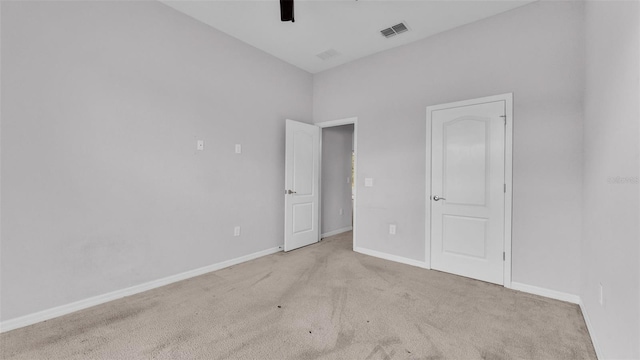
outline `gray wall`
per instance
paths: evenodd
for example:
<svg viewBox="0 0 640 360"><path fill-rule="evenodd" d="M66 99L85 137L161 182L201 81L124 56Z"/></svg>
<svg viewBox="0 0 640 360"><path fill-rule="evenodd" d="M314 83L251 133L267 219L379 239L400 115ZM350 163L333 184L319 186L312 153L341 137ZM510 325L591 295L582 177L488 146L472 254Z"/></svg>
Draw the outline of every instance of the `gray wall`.
<svg viewBox="0 0 640 360"><path fill-rule="evenodd" d="M311 121L320 121L359 116L359 246L422 261L424 252L425 160L425 106L507 92L515 94L514 145L513 281L581 295L600 350L608 358L640 358L640 299L639 190L635 181L640 173L639 125L639 7L637 2L540 2L312 76L155 2L61 2L35 3L1 2L2 81L1 184L1 320L6 320L281 245L282 237L284 126L283 118ZM389 239L387 223L397 223L398 234ZM195 139L205 139L205 152L195 151ZM374 177L375 187L363 188L364 177ZM231 237L234 225L242 225L242 237ZM598 303L599 283L605 290L604 306ZM243 144L243 155L233 154L235 143Z"/></svg>
<svg viewBox="0 0 640 360"><path fill-rule="evenodd" d="M283 240L284 118L311 121L313 76L156 2L2 2L2 153L1 263L2 321L281 245ZM196 139L205 139L205 151L195 151ZM242 237L232 237L235 224L242 226ZM243 144L243 154L234 154L235 143Z"/></svg>
<svg viewBox="0 0 640 360"><path fill-rule="evenodd" d="M345 125L322 129L322 167L321 202L322 206L321 221L321 233L325 234L352 226L352 204L351 183L346 181L351 178L351 161L354 125ZM339 214L342 208L343 213Z"/></svg>
<svg viewBox="0 0 640 360"><path fill-rule="evenodd" d="M574 294L579 294L582 176L582 99L584 80L584 51L583 4L579 2L537 2L521 8L404 46L356 61L314 76L314 122L358 116L358 187L357 218L358 245L364 248L417 260L425 260L425 188L426 106L510 92L514 92L513 281ZM386 227L390 223L397 223L397 235L390 236ZM374 187L363 187L365 177L374 178Z"/></svg>
<svg viewBox="0 0 640 360"><path fill-rule="evenodd" d="M640 7L638 2L610 2L588 1L586 7L586 82L584 136L584 208L581 297L594 330L592 334L604 358L617 359L640 359L640 234L639 225L640 211L638 178L640 171L639 121L640 117ZM599 284L603 285L604 295L603 306L599 302Z"/></svg>

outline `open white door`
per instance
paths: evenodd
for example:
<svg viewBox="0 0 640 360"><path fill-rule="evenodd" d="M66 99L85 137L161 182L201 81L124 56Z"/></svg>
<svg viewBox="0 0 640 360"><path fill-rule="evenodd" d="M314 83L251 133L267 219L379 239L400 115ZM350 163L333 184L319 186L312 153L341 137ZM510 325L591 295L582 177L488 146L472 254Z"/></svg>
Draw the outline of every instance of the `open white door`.
<svg viewBox="0 0 640 360"><path fill-rule="evenodd" d="M431 171L431 268L502 285L504 281L505 237L505 151L506 101L494 101L484 103L452 106L431 111L432 128Z"/></svg>
<svg viewBox="0 0 640 360"><path fill-rule="evenodd" d="M319 182L320 160L320 127L290 120L286 120L285 180L285 231L284 250L288 251L317 242L319 238Z"/></svg>

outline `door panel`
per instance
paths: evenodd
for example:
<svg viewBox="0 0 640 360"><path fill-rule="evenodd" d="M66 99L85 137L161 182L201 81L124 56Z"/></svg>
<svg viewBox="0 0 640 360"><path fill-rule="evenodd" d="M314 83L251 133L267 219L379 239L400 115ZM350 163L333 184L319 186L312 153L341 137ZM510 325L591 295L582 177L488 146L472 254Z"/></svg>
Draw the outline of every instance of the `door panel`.
<svg viewBox="0 0 640 360"><path fill-rule="evenodd" d="M317 242L319 238L319 220L318 211L319 201L320 129L316 126L290 120L286 120L285 168L285 233L284 250L288 251Z"/></svg>
<svg viewBox="0 0 640 360"><path fill-rule="evenodd" d="M303 203L299 204L293 204L293 233L294 235L299 233L313 230L313 220L314 214L313 207L313 203Z"/></svg>
<svg viewBox="0 0 640 360"><path fill-rule="evenodd" d="M474 117L464 117L459 120L444 123L443 145L445 150L444 159L444 191L447 195L448 204L463 204L484 206L486 199L486 180L487 168L486 143L489 124L485 119Z"/></svg>
<svg viewBox="0 0 640 360"><path fill-rule="evenodd" d="M308 132L305 128L304 130L295 130L293 133L293 139L294 147L293 154L294 160L293 173L293 187L297 193L295 194L296 196L313 195L313 177L317 175L314 169L314 163L313 158L315 154L314 153L313 145L314 147L313 135Z"/></svg>
<svg viewBox="0 0 640 360"><path fill-rule="evenodd" d="M447 215L443 215L443 220L442 229L443 237L442 241L443 247L442 251L451 254L462 256L472 257L482 259L486 259L487 232L487 219L459 216Z"/></svg>
<svg viewBox="0 0 640 360"><path fill-rule="evenodd" d="M503 255L504 247L504 173L505 127L504 123L505 101L497 101L488 103L437 110L432 112L432 137L431 220L431 266L435 269L503 285L504 279ZM439 200L434 200L434 196L438 196Z"/></svg>

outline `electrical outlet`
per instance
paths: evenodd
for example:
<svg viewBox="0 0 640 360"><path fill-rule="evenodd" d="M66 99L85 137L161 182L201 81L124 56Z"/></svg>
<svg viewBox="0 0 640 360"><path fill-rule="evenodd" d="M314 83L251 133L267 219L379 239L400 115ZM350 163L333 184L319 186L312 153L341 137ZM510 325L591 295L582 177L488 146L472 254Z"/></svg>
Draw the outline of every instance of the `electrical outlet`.
<svg viewBox="0 0 640 360"><path fill-rule="evenodd" d="M236 237L240 236L240 232L241 230L240 226L236 226L235 228L234 226L234 237Z"/></svg>
<svg viewBox="0 0 640 360"><path fill-rule="evenodd" d="M365 178L365 187L373 187L373 178Z"/></svg>
<svg viewBox="0 0 640 360"><path fill-rule="evenodd" d="M599 302L601 306L604 304L604 293L603 286L600 282L599 287Z"/></svg>
<svg viewBox="0 0 640 360"><path fill-rule="evenodd" d="M396 225L394 224L390 224L389 227L389 234L394 235L396 234Z"/></svg>

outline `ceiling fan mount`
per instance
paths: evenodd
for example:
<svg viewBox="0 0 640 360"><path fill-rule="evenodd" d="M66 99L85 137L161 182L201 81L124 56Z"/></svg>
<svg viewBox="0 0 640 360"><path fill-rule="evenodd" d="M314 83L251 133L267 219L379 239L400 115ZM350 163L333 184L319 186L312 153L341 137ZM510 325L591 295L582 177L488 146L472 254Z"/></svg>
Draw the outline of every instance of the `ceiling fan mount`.
<svg viewBox="0 0 640 360"><path fill-rule="evenodd" d="M288 21L295 22L294 15L294 0L280 0L281 21L285 22Z"/></svg>

